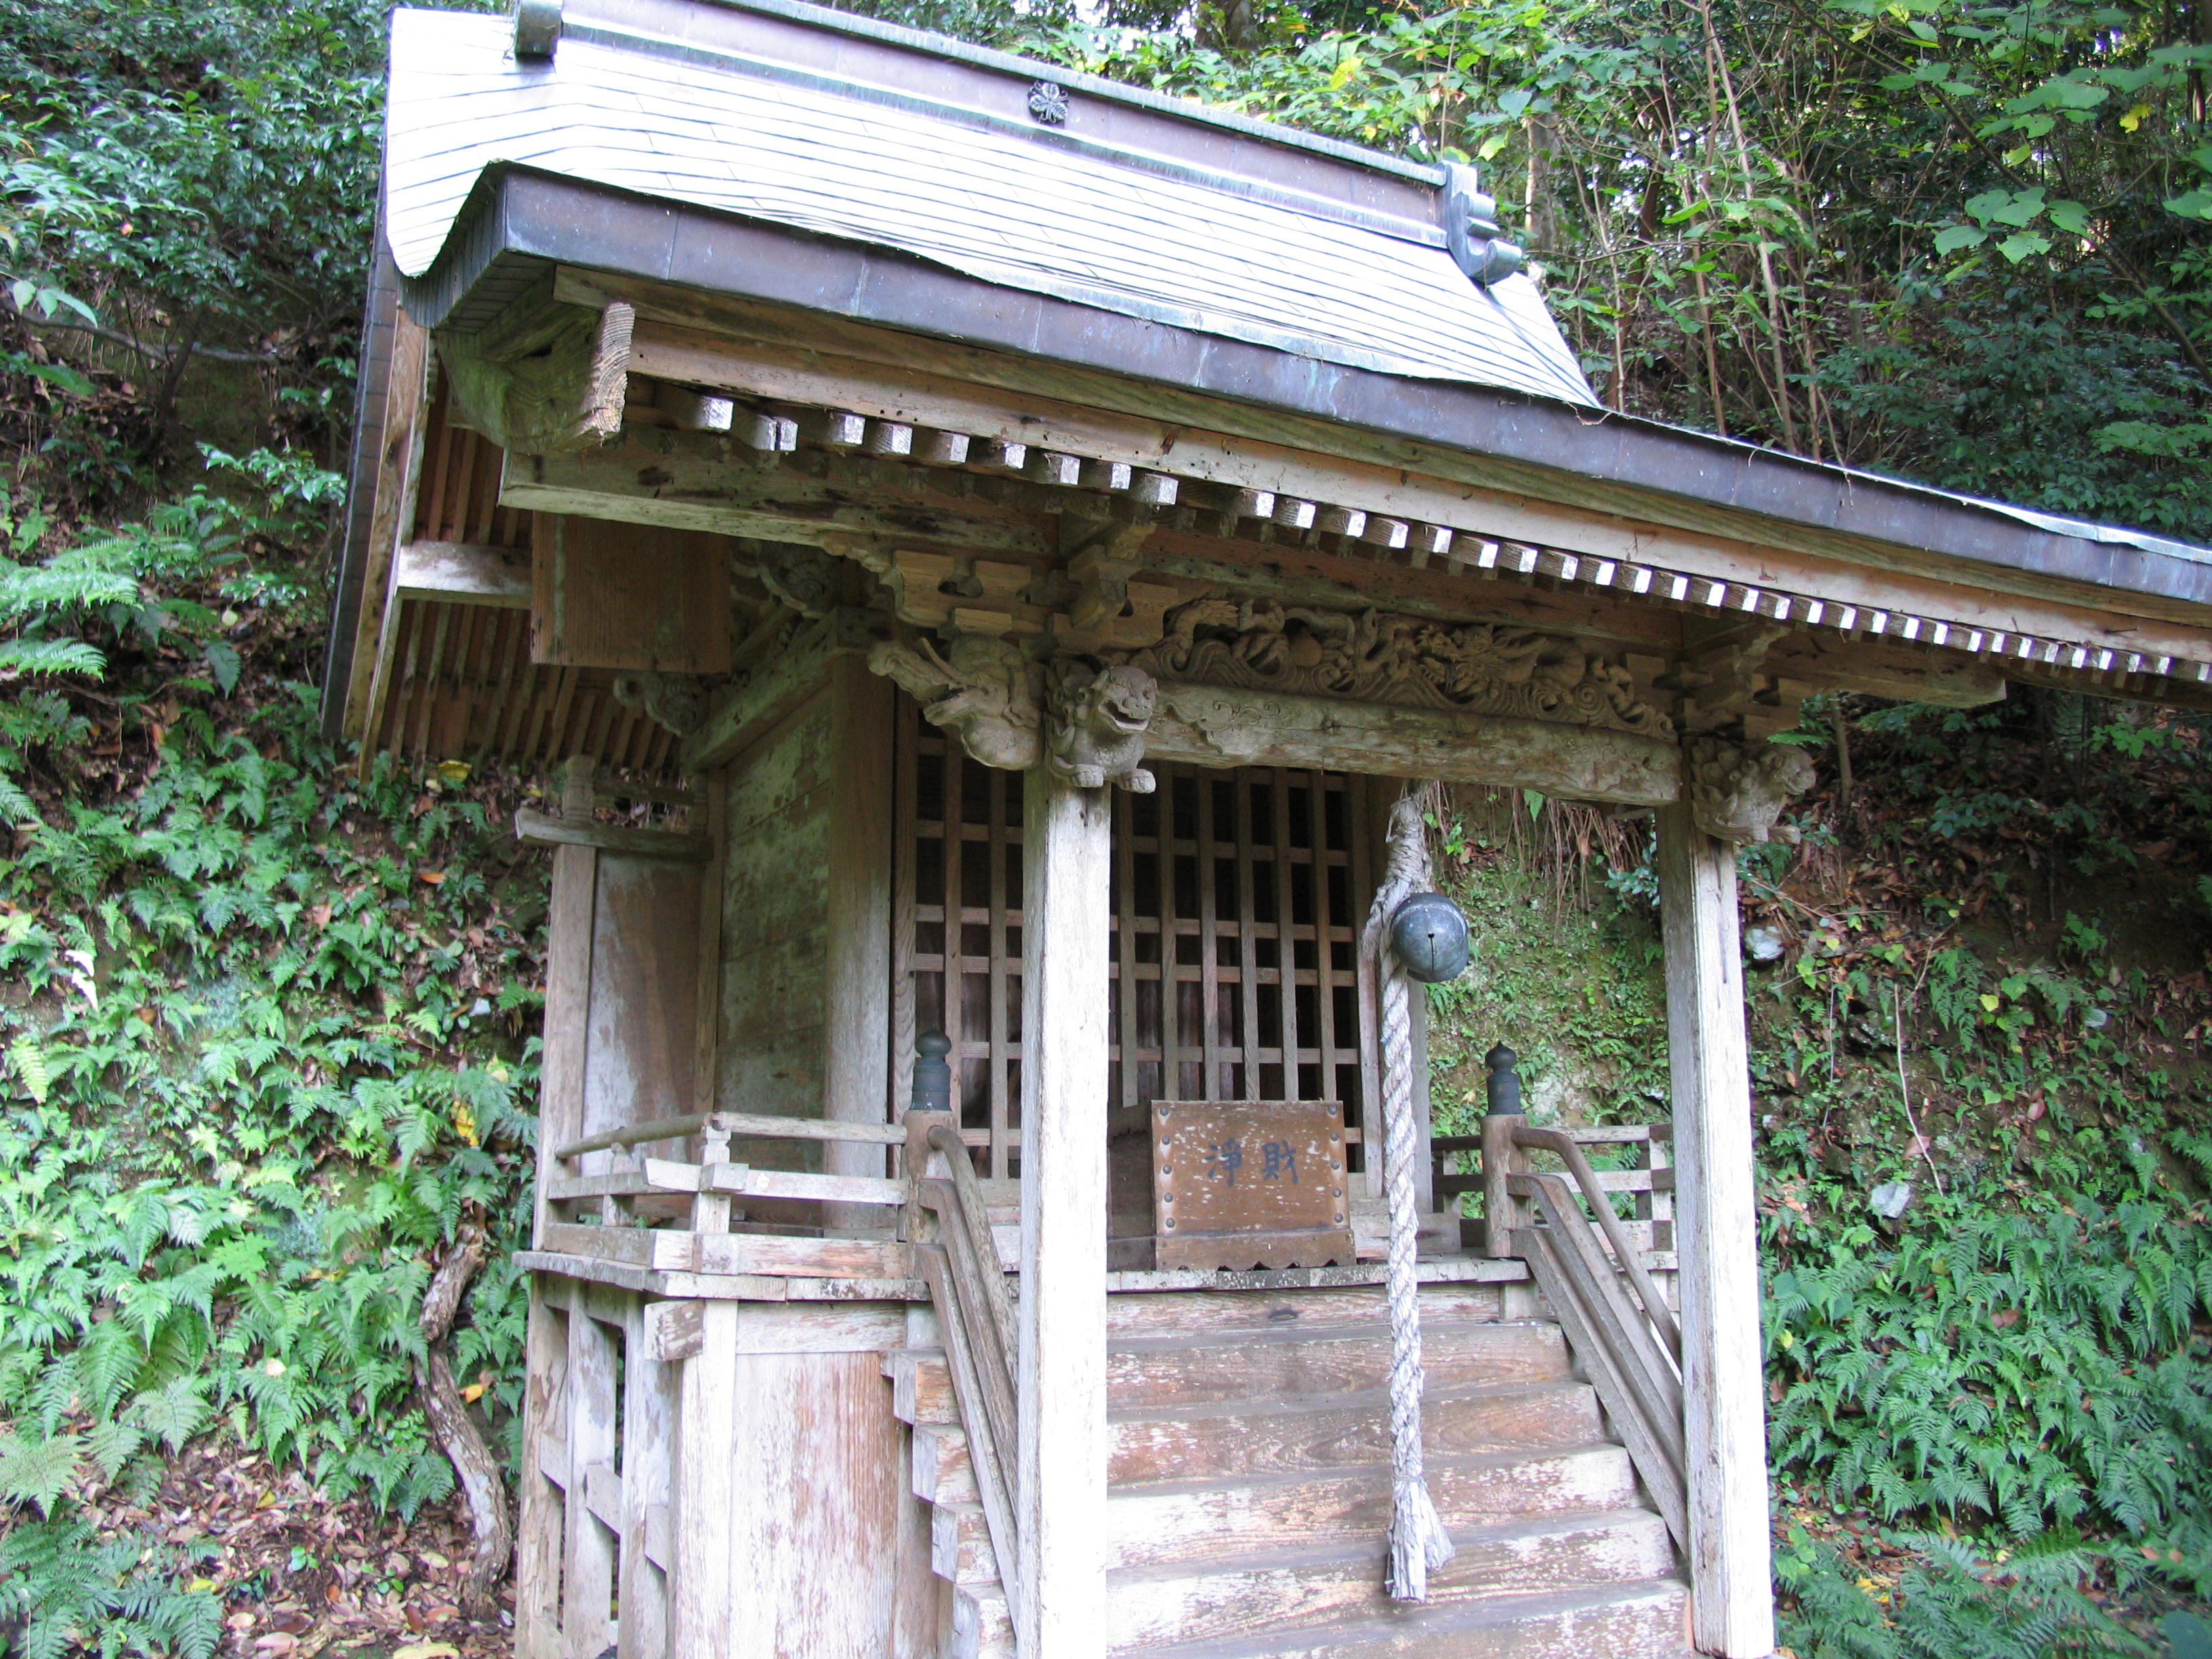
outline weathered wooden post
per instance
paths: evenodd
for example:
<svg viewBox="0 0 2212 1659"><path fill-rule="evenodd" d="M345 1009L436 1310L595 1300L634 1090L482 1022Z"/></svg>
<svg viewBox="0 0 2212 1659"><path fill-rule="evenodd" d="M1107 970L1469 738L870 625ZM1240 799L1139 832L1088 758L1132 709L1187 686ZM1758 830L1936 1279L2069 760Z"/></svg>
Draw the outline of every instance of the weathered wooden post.
<svg viewBox="0 0 2212 1659"><path fill-rule="evenodd" d="M1769 1655L1774 1645L1751 1109L1734 847L1698 828L1686 800L1658 811L1658 872L1662 896L1677 1181L1676 1237L1680 1267L1693 1641L1703 1652L1738 1659Z"/></svg>
<svg viewBox="0 0 2212 1659"><path fill-rule="evenodd" d="M1512 1234L1517 1206L1509 1190L1509 1178L1517 1167L1513 1131L1525 1125L1515 1051L1500 1042L1487 1054L1486 1109L1482 1123L1482 1170L1486 1253L1493 1259L1515 1255Z"/></svg>
<svg viewBox="0 0 2212 1659"><path fill-rule="evenodd" d="M1107 790L1077 788L1039 766L1025 775L1021 1211L1017 1512L1024 1593L1017 1603L1020 1651L1032 1659L1096 1659L1105 1652L1107 1508L1106 1279L1111 812Z"/></svg>

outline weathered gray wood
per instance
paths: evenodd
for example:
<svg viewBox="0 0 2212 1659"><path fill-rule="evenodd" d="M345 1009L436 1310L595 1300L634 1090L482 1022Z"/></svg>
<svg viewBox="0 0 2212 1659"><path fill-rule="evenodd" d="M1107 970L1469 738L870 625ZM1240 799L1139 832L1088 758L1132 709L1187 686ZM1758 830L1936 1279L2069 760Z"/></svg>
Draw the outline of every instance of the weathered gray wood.
<svg viewBox="0 0 2212 1659"><path fill-rule="evenodd" d="M599 853L583 846L564 845L556 849L547 931L547 975L540 1092L535 1225L542 1241L549 1182L560 1174L552 1150L584 1132L586 1033L590 1006ZM581 816L589 807L592 761L588 757L571 759L565 768L562 805Z"/></svg>
<svg viewBox="0 0 2212 1659"><path fill-rule="evenodd" d="M446 541L413 541L398 549L395 581L398 598L508 609L528 609L532 595L532 557L528 551L514 548Z"/></svg>
<svg viewBox="0 0 2212 1659"><path fill-rule="evenodd" d="M865 659L853 654L835 660L831 672L832 785L825 923L829 942L823 1115L829 1121L881 1127L890 1120L890 1069L893 738L896 693L890 683L869 672ZM846 1141L824 1148L823 1168L830 1175L879 1179L886 1174L886 1157L881 1148ZM824 1212L830 1226L876 1224L878 1216L832 1205Z"/></svg>
<svg viewBox="0 0 2212 1659"><path fill-rule="evenodd" d="M1021 1553L1018 1642L1033 1659L1095 1659L1104 1653L1107 1429L1106 1323L1106 1159L1109 1089L1110 809L1103 791L1076 791L1039 767L1025 777L1024 847L1022 1287L1019 1311L1018 1522Z"/></svg>
<svg viewBox="0 0 2212 1659"><path fill-rule="evenodd" d="M764 468L749 464L752 452L712 434L631 428L620 442L593 452L538 455L509 451L501 485L501 505L647 526L819 545L842 533L1043 556L1050 551L1044 515L929 487L939 476L905 463L869 457L829 456L812 471L788 465Z"/></svg>
<svg viewBox="0 0 2212 1659"><path fill-rule="evenodd" d="M432 383L430 336L400 308L395 310L381 427L383 447L374 459L374 506L365 542L360 602L343 713L344 736L362 740L362 765L368 765L374 746L368 738L377 730L389 683L392 655L398 635L398 550L415 520Z"/></svg>
<svg viewBox="0 0 2212 1659"><path fill-rule="evenodd" d="M1673 744L1631 733L1508 716L1487 716L1169 682L1159 687L1158 709L1146 738L1148 757L1215 767L1267 765L1350 770L1375 775L1435 777L1454 781L1535 788L1561 798L1649 806L1674 799L1680 788L1680 752Z"/></svg>
<svg viewBox="0 0 2212 1659"><path fill-rule="evenodd" d="M570 1479L566 1493L561 1600L562 1641L572 1650L598 1653L613 1638L617 1541L611 1529L592 1511L588 1498L589 1472L595 1464L611 1464L616 1451L618 1406L616 1384L617 1345L610 1328L573 1304L568 1321L567 1447Z"/></svg>
<svg viewBox="0 0 2212 1659"><path fill-rule="evenodd" d="M2079 585L2029 571L1979 567L1972 579L2008 591L1960 586L1956 562L1814 526L1754 520L1727 508L1488 455L1357 431L1325 420L1096 371L810 313L805 351L791 344L797 314L779 307L640 281L562 273L577 296L617 292L637 304L645 340L665 325L700 331L685 346L720 359L722 368L698 378L742 390L775 384L775 395L984 433L1012 419L1032 444L1236 486L1256 488L1593 556L1873 607L1920 611L1982 627L2189 657L2204 648L2180 601L2109 591L2090 596ZM991 419L966 420L968 407Z"/></svg>
<svg viewBox="0 0 2212 1659"><path fill-rule="evenodd" d="M587 820L576 822L526 807L517 810L515 832L518 839L532 844L586 848L631 855L703 864L711 850L704 836L673 831L599 823Z"/></svg>
<svg viewBox="0 0 2212 1659"><path fill-rule="evenodd" d="M651 1306L632 1297L625 1329L620 1486L622 1510L618 1591L618 1659L665 1659L667 1644L668 1590L665 1553L654 1559L652 1516L665 1515L672 1493L678 1382L676 1369L647 1338Z"/></svg>
<svg viewBox="0 0 2212 1659"><path fill-rule="evenodd" d="M536 1456L526 1455L518 1473L519 1507L516 1546L516 1649L520 1659L567 1659L560 1650L558 1597L564 1524L562 1511L564 1498L558 1481L548 1478ZM526 1326L523 1447L541 1449L564 1432L562 1402L568 1360L563 1314L546 1304L544 1274L532 1273Z"/></svg>
<svg viewBox="0 0 2212 1659"><path fill-rule="evenodd" d="M740 1495L732 1450L738 1427L737 1304L715 1302L704 1308L701 1352L681 1365L673 1499L674 1560L670 1574L669 1659L725 1659L732 1652L733 1629L752 1609L739 1603L731 1580L730 1560Z"/></svg>
<svg viewBox="0 0 2212 1659"><path fill-rule="evenodd" d="M836 661L848 656L864 655L872 638L863 615L842 609L808 626L789 647L715 698L701 728L686 739L680 754L684 769L696 772L728 763L830 684Z"/></svg>
<svg viewBox="0 0 2212 1659"><path fill-rule="evenodd" d="M1676 1225L1680 1276L1693 1635L1699 1650L1733 1659L1771 1654L1774 1642L1751 1105L1734 848L1698 830L1685 804L1659 814L1658 865L1662 908L1678 1202Z"/></svg>

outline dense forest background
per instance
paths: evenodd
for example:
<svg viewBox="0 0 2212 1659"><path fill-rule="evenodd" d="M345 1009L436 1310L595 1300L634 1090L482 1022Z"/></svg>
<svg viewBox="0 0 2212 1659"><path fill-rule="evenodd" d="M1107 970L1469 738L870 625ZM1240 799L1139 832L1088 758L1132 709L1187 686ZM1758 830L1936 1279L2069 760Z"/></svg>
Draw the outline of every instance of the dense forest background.
<svg viewBox="0 0 2212 1659"><path fill-rule="evenodd" d="M447 760L416 773L331 749L313 720L378 155L383 12L358 0L0 0L0 1635L24 1653L471 1656L505 1646L502 1605L468 1596L466 1522L417 1392L442 1358L492 1443L512 1449L521 1300L505 1260L530 1159L545 870L503 827L536 783ZM2020 692L1970 714L1835 699L1793 733L1822 766L1798 846L1746 854L1780 1589L1799 1659L2212 1650L2212 1253L2204 1234L2212 1164L2212 759L2202 720ZM1470 5L1109 0L1103 9L917 0L876 12L1407 154L1478 162L1601 394L1615 407L2039 507L2212 542L2212 26L2199 0L2100 6L2061 0L1487 0ZM1644 831L1534 796L1461 796L1438 808L1437 848L1486 943L1474 973L1435 1003L1440 1108L1473 1109L1476 1054L1502 1036L1523 1051L1540 1113L1639 1121L1655 1114L1664 1056ZM421 1323L432 1273L484 1253L450 1334Z"/></svg>

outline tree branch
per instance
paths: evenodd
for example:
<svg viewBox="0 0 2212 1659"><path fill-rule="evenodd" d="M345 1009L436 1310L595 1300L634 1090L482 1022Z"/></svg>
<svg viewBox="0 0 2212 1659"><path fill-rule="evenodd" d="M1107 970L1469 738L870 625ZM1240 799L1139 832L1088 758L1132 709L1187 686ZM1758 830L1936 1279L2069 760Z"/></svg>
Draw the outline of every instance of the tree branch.
<svg viewBox="0 0 2212 1659"><path fill-rule="evenodd" d="M514 1535L499 1466L460 1395L441 1346L456 1316L467 1284L484 1259L487 1245L481 1224L465 1224L427 1286L418 1324L428 1347L415 1370L428 1425L454 1469L471 1515L476 1545L463 1595L473 1617L485 1617L491 1612L495 1587L505 1575L512 1555Z"/></svg>

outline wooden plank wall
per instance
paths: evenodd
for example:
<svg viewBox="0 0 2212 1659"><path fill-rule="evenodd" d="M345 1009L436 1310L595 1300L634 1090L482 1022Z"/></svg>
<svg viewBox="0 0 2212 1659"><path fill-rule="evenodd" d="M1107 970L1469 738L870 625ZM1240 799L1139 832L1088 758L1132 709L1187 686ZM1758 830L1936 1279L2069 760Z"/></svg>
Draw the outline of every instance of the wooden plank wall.
<svg viewBox="0 0 2212 1659"><path fill-rule="evenodd" d="M821 1116L823 1113L830 956L828 930L835 768L833 700L826 684L728 766L724 796L725 855L720 942L720 1020L715 1099L721 1109L785 1115ZM745 1143L731 1156L770 1168L817 1167L812 1143Z"/></svg>

